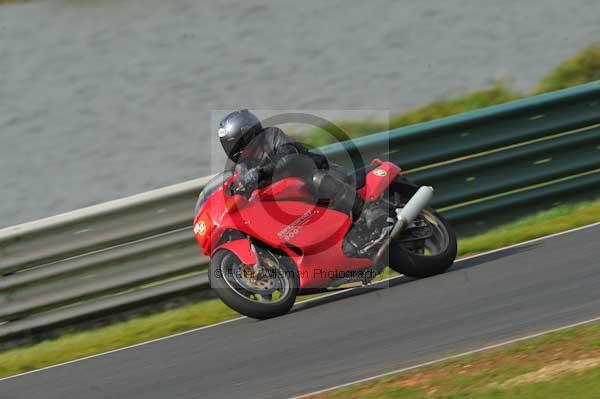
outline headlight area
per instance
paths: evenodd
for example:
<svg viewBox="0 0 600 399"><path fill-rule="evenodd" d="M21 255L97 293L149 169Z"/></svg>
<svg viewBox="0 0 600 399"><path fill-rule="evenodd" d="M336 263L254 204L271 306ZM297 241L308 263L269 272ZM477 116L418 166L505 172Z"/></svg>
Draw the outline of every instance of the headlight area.
<svg viewBox="0 0 600 399"><path fill-rule="evenodd" d="M212 221L206 210L199 215L195 221L193 229L193 233L203 252L206 256L210 256L210 247L211 249L210 236L211 230L213 226Z"/></svg>

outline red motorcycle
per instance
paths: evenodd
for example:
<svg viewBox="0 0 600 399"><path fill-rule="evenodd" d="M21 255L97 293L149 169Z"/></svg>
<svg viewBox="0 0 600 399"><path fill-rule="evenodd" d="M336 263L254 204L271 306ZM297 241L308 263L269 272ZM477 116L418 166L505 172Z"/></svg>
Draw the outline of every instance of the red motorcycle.
<svg viewBox="0 0 600 399"><path fill-rule="evenodd" d="M378 215L386 216L353 227L350 215L331 208L328 200L319 199L311 195L302 179L290 177L277 181L266 187L257 189L247 196L238 194L236 190L236 177L233 171L226 171L214 177L204 188L197 203L193 229L195 237L204 253L210 257L209 276L211 286L221 300L238 312L253 318L264 319L285 314L293 305L297 295L313 293L357 281L367 284L387 266L404 275L421 278L443 273L453 264L457 253L456 235L445 219L427 205L433 193L432 187L417 187L401 175L399 167L394 164L377 160L355 172L356 187L370 210L380 208Z"/></svg>

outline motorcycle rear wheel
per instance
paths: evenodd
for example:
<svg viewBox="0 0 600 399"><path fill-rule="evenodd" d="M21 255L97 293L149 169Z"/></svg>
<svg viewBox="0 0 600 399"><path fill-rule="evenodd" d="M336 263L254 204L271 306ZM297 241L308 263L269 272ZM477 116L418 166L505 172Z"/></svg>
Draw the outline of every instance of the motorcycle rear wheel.
<svg viewBox="0 0 600 399"><path fill-rule="evenodd" d="M248 317L259 319L266 319L279 316L288 312L294 304L298 292L299 280L297 271L293 262L282 261L267 249L260 248L259 253L261 260L269 270L266 278L259 281L245 278L242 270L244 266L238 257L231 251L224 249L218 250L210 260L209 269L209 280L212 288L220 299L228 306L234 310Z"/></svg>
<svg viewBox="0 0 600 399"><path fill-rule="evenodd" d="M457 256L457 242L455 233L450 225L441 215L431 208L425 208L421 214L431 226L433 232L432 236L425 241L422 249L416 250L408 244L398 240L392 242L390 246L389 257L389 266L397 272L410 277L419 278L424 278L443 273L451 267Z"/></svg>

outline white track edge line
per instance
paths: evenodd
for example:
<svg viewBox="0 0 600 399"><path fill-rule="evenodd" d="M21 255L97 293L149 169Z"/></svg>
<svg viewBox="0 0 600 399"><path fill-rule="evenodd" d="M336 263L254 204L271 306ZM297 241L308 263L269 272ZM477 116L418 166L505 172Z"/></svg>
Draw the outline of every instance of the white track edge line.
<svg viewBox="0 0 600 399"><path fill-rule="evenodd" d="M383 373L373 376L338 385L298 396L295 396L289 399L300 399L332 391L338 389L370 381L392 375L406 372L414 370L450 360L458 359L470 355L498 348L530 339L536 338L548 334L600 321L600 316L594 318L551 329L546 330L525 336L494 344L453 355L407 367Z"/></svg>
<svg viewBox="0 0 600 399"><path fill-rule="evenodd" d="M234 322L248 318L245 316L241 316L236 318L201 327L154 339L96 354L91 355L61 363L37 369L14 375L0 378L0 382L15 378L32 374L90 359L111 354L177 337ZM454 262L456 263L517 247L563 235L595 227L600 226L600 222L596 222L591 224L533 239L527 241L488 251L458 259ZM298 304L319 300L327 297L341 294L353 289L361 287L352 287L347 289L333 292L325 295L305 300L297 303ZM380 284L386 281L402 277L401 275L387 278L374 283L375 284ZM360 381L345 384L349 385L360 382ZM389 374L396 372L396 371L388 373ZM371 379L378 377L370 377ZM420 367L423 365L413 367Z"/></svg>
<svg viewBox="0 0 600 399"><path fill-rule="evenodd" d="M201 331L207 329L249 318L245 316L241 316L239 317L204 326L162 337L115 349L108 351L83 357L37 369L14 375L0 378L0 382L14 378L24 376L62 366L102 356L107 355L141 346L158 342L176 337ZM337 291L317 297L308 299L297 303L295 305L322 299L330 296L337 295L356 288L353 287ZM380 282L393 278L397 278L399 276L394 276Z"/></svg>

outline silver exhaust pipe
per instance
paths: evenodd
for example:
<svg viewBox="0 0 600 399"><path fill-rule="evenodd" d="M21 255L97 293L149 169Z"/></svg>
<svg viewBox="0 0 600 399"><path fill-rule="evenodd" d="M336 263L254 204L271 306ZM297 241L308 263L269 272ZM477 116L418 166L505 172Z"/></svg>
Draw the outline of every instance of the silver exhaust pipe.
<svg viewBox="0 0 600 399"><path fill-rule="evenodd" d="M421 186L417 191L411 198L405 206L401 209L396 210L398 221L406 225L410 225L415 219L418 215L427 205L430 201L433 196L434 191L432 187L428 186Z"/></svg>
<svg viewBox="0 0 600 399"><path fill-rule="evenodd" d="M396 209L397 220L393 227L391 232L388 237L381 246L374 257L372 266L370 267L371 273L367 273L370 278L363 280L363 284L366 284L384 269L386 265L382 260L387 252L392 240L398 237L415 219L419 214L428 204L433 196L434 191L432 187L428 186L421 186L417 191L410 199L402 209Z"/></svg>

